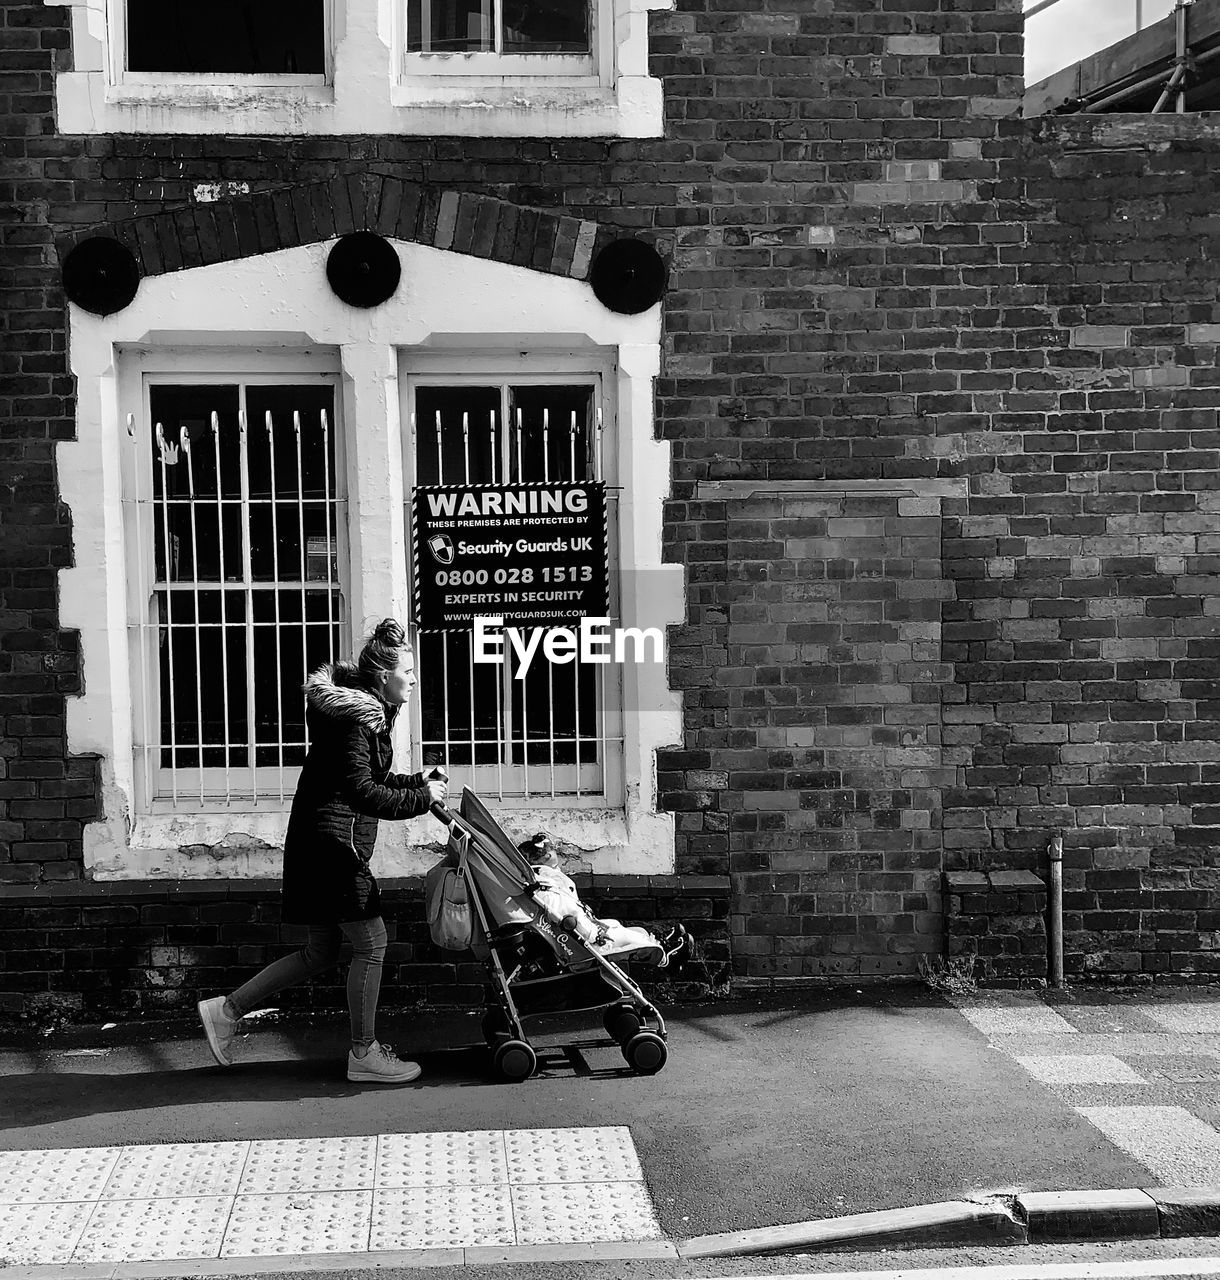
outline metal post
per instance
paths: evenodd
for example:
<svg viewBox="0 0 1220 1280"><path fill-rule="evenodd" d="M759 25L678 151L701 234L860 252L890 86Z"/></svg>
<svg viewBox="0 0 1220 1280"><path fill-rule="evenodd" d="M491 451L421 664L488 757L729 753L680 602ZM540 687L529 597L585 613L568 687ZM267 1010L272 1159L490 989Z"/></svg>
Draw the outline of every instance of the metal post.
<svg viewBox="0 0 1220 1280"><path fill-rule="evenodd" d="M1051 839L1048 849L1050 872L1050 896L1049 905L1050 927L1048 936L1051 985L1057 989L1064 989L1063 907L1063 838L1058 834Z"/></svg>

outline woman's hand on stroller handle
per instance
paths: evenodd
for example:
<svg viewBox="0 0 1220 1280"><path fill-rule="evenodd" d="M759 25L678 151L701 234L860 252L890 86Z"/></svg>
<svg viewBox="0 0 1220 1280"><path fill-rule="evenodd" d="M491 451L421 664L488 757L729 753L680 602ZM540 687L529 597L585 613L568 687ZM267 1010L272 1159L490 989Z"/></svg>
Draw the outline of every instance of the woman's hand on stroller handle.
<svg viewBox="0 0 1220 1280"><path fill-rule="evenodd" d="M429 772L424 775L424 787L427 797L429 809L435 813L438 809L443 813L448 794L448 773L442 766L434 766Z"/></svg>

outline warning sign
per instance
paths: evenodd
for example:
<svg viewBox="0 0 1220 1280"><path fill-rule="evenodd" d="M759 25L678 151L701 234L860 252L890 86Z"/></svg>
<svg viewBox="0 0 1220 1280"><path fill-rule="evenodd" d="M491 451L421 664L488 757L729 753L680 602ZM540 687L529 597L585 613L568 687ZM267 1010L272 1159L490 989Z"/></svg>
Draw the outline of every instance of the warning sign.
<svg viewBox="0 0 1220 1280"><path fill-rule="evenodd" d="M605 485L600 482L560 482L511 485L417 485L413 495L412 517L415 624L423 631L472 630L475 617L502 616L505 627L561 626L584 618L608 615Z"/></svg>

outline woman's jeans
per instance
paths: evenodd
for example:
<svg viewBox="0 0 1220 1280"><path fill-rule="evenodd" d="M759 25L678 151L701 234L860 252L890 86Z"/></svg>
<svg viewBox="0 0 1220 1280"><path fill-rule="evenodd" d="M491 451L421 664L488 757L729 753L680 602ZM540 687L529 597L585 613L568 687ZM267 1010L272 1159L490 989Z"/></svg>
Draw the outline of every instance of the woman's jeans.
<svg viewBox="0 0 1220 1280"><path fill-rule="evenodd" d="M347 991L353 1045L367 1047L374 1042L375 1017L387 937L384 920L380 916L370 919L327 925L309 926L307 942L301 950L273 962L229 996L230 1005L242 1016L261 1006L277 992L336 965L339 960L344 936L352 943L353 955L347 978Z"/></svg>

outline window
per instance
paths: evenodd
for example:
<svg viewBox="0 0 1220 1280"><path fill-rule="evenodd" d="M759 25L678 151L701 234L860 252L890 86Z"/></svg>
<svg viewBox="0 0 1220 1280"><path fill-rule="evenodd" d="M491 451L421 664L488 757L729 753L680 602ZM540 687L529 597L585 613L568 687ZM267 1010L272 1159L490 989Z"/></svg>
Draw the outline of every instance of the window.
<svg viewBox="0 0 1220 1280"><path fill-rule="evenodd" d="M421 676L417 737L425 764L441 763L486 796L547 801L621 803L622 711L617 668L571 663L552 666L539 651L523 679L516 679L518 664L509 658L502 666L474 662L470 632L422 632L418 638ZM413 430L410 470L413 485L459 481L472 484L602 479L608 482L608 547L616 547L616 491L611 487L600 378L539 374L528 377L413 377L409 389Z"/></svg>
<svg viewBox="0 0 1220 1280"><path fill-rule="evenodd" d="M332 383L315 377L229 379L163 374L145 379L144 413L129 420L126 522L129 551L129 625L133 631L135 710L134 761L137 790L147 805L283 802L291 792L306 746L302 684L309 669L335 656L343 642L346 517Z"/></svg>
<svg viewBox="0 0 1220 1280"><path fill-rule="evenodd" d="M126 49L125 70L129 73L162 73L240 77L324 76L326 70L327 28L324 0L214 0L202 5L190 0L124 0Z"/></svg>
<svg viewBox="0 0 1220 1280"><path fill-rule="evenodd" d="M505 137L661 137L664 117L661 81L649 74L647 12L671 8L675 0L218 0L210 5L174 0L42 0L71 7L72 68L55 73L57 127L63 134L110 134L290 136L382 135Z"/></svg>
<svg viewBox="0 0 1220 1280"><path fill-rule="evenodd" d="M593 37L598 0L407 0L406 74L481 75L544 75L557 76L590 75L595 69Z"/></svg>

